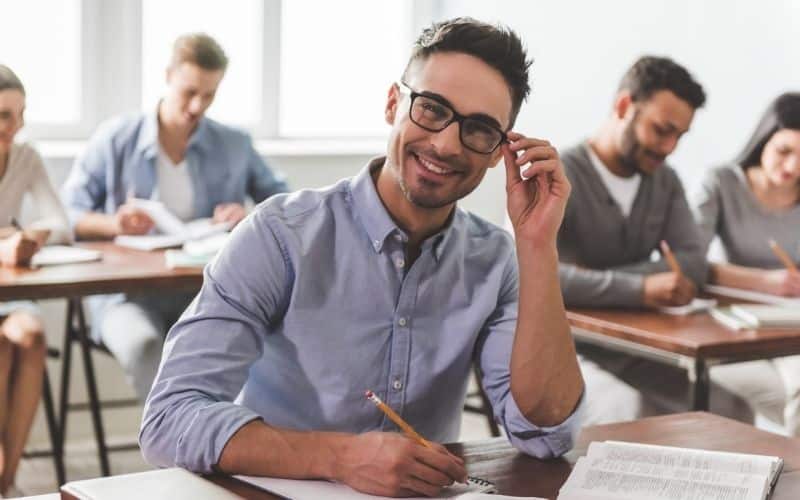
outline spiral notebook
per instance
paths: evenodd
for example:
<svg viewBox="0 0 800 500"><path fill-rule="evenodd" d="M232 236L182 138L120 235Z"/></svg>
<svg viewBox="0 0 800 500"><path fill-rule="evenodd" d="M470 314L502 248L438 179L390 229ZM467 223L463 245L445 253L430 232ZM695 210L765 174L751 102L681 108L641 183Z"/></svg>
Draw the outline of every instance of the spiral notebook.
<svg viewBox="0 0 800 500"><path fill-rule="evenodd" d="M329 500L367 500L384 499L388 497L370 495L358 492L343 484L320 480L297 480L263 477L236 475L235 478L270 492L292 500L315 500L323 498ZM467 484L456 484L444 489L438 498L457 498L461 500L479 500L483 498L491 499L504 498L489 494L496 492L495 484L483 479L470 476Z"/></svg>

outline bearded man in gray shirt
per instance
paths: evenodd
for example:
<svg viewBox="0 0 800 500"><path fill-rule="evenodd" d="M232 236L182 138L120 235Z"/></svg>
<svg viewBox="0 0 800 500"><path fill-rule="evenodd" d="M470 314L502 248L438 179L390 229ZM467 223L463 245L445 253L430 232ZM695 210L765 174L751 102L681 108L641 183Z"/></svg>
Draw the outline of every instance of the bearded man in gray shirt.
<svg viewBox="0 0 800 500"><path fill-rule="evenodd" d="M690 127L695 111L704 105L706 97L702 88L682 66L667 58L645 56L635 62L622 79L609 118L592 137L562 152L566 174L573 187L558 239L561 285L567 307L595 307L650 308L688 304L705 280L707 270L701 237L677 174L664 162ZM679 401L678 405L684 405L685 374L676 369L593 347L581 346L581 364L587 385L587 404L586 425L634 419L646 414L682 409L665 402ZM672 272L662 255L656 260L650 259L663 240L668 243L681 266L682 273Z"/></svg>

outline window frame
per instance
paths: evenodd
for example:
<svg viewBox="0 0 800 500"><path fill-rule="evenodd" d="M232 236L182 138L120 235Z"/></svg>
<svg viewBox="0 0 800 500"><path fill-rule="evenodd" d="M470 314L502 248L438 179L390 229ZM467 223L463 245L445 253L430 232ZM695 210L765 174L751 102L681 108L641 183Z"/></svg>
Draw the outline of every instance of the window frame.
<svg viewBox="0 0 800 500"><path fill-rule="evenodd" d="M142 0L80 0L81 65L80 76L80 118L77 122L62 124L29 121L24 130L27 138L40 141L86 141L102 122L114 116L126 113L134 113L141 109L142 89ZM245 128L255 140L264 143L284 140L279 131L280 101L281 11L282 0L263 0L262 37L262 118L260 122ZM409 25L413 31L407 34L409 45L419 31L429 24L441 10L441 1L412 0L408 2L408 14L412 21ZM354 142L374 140L375 136L347 136L342 139ZM293 137L289 141L296 142L299 138Z"/></svg>

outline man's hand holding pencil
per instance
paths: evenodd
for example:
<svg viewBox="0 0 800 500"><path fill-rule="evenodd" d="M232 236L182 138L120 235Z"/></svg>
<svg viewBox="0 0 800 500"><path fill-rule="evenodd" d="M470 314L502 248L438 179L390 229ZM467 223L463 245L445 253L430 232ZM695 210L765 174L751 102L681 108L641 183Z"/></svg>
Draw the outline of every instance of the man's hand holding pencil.
<svg viewBox="0 0 800 500"><path fill-rule="evenodd" d="M468 479L463 459L452 454L442 445L425 440L394 412L370 391L367 395L384 413L404 431L405 435L391 432L370 432L355 436L346 445L341 448L337 463L337 479L355 489L367 493L388 496L437 496L443 488L451 485L455 482L464 482Z"/></svg>

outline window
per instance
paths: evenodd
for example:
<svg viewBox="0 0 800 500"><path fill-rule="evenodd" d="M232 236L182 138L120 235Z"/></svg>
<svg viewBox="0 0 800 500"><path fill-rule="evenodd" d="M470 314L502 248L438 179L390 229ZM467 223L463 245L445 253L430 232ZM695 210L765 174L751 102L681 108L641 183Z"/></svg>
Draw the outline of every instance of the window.
<svg viewBox="0 0 800 500"><path fill-rule="evenodd" d="M187 32L205 32L217 40L229 56L230 64L208 115L214 119L247 129L256 139L315 137L357 139L384 137L388 130L382 114L389 85L401 76L414 32L429 21L434 8L421 1L381 2L366 0L235 0L1 0L0 15L5 22L0 32L0 63L9 65L25 83L29 95L25 134L29 139L87 139L101 122L117 115L139 111L152 111L164 90L167 66L175 38Z"/></svg>
<svg viewBox="0 0 800 500"><path fill-rule="evenodd" d="M373 0L350 0L335 2L308 0L283 1L281 7L280 74L280 105L279 129L281 136L306 137L384 136L388 131L383 112L389 86L400 77L405 65L411 40L411 10L406 2L377 2Z"/></svg>
<svg viewBox="0 0 800 500"><path fill-rule="evenodd" d="M142 107L146 110L153 109L165 86L165 72L175 39L182 34L190 32L204 32L215 38L222 46L230 60L227 72L208 115L223 122L244 126L253 126L262 121L262 77L263 63L262 38L263 4L262 0L238 0L234 2L222 0L143 0L141 40L142 38Z"/></svg>
<svg viewBox="0 0 800 500"><path fill-rule="evenodd" d="M81 121L81 72L81 0L2 0L3 25L0 29L0 63L7 65L19 76L26 88L27 100L26 121L30 123L71 124Z"/></svg>

